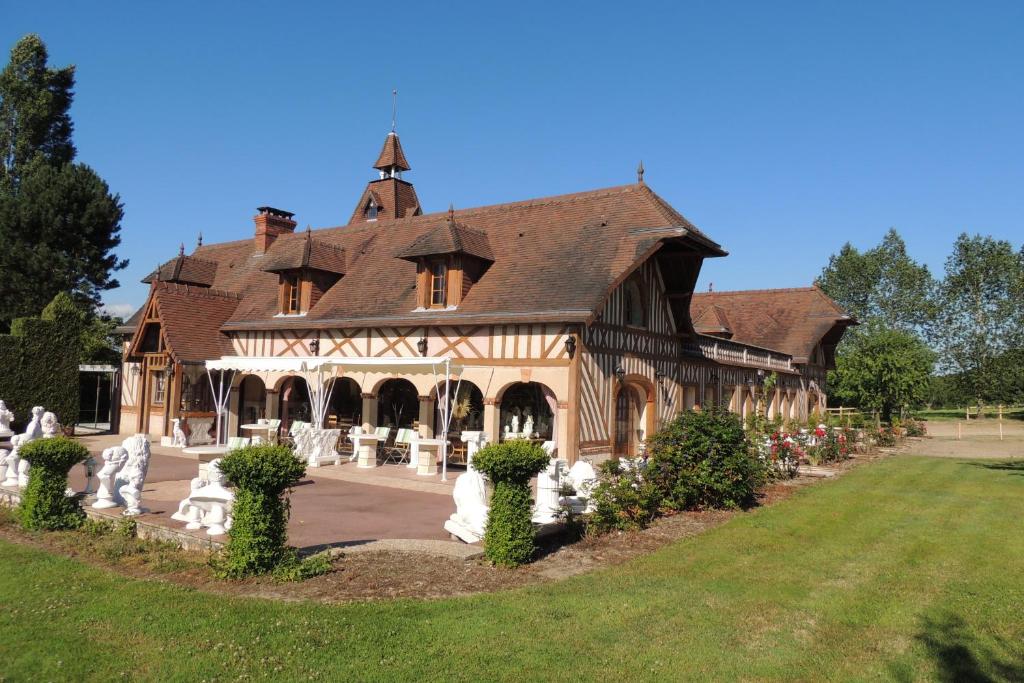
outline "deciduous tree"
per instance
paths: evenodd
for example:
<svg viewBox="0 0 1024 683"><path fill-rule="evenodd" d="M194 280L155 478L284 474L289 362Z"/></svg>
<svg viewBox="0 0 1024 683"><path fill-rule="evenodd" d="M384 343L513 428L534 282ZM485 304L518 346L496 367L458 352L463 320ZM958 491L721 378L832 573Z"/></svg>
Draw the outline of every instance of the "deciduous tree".
<svg viewBox="0 0 1024 683"><path fill-rule="evenodd" d="M832 394L837 401L866 410L878 410L886 421L901 408L915 408L923 404L928 397L931 373L935 358L934 352L917 336L909 332L884 328L876 324L869 326L841 346L837 358L835 371L830 373L829 382Z"/></svg>

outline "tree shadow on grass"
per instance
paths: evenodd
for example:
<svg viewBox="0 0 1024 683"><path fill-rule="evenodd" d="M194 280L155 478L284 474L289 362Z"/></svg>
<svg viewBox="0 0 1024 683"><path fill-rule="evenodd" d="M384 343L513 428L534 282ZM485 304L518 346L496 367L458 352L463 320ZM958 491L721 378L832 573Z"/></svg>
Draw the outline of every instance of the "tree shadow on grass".
<svg viewBox="0 0 1024 683"><path fill-rule="evenodd" d="M974 461L962 463L975 467L980 467L986 469L1007 471L1019 475L1024 475L1024 459L1015 459L1011 460L1005 460L993 462Z"/></svg>
<svg viewBox="0 0 1024 683"><path fill-rule="evenodd" d="M959 616L948 614L937 617L925 617L922 629L915 638L923 644L936 665L939 681L969 681L973 682L1016 681L1024 680L1024 660L1019 652L1014 653L1011 646L999 637L994 638L995 645L979 642L977 635Z"/></svg>

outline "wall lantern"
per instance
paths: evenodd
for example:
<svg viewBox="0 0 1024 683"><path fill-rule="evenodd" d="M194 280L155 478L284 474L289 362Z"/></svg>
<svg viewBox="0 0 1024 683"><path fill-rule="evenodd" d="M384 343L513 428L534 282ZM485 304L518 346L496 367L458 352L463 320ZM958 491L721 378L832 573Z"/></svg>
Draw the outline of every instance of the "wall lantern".
<svg viewBox="0 0 1024 683"><path fill-rule="evenodd" d="M571 361L573 359L576 351L577 343L574 335L569 335L565 340L565 345L566 353Z"/></svg>
<svg viewBox="0 0 1024 683"><path fill-rule="evenodd" d="M420 353L422 357L426 357L427 353L428 345L426 338L422 337L417 343L417 348Z"/></svg>
<svg viewBox="0 0 1024 683"><path fill-rule="evenodd" d="M664 381L666 378L666 374L660 370L656 370L655 375L655 379L659 386L663 385Z"/></svg>
<svg viewBox="0 0 1024 683"><path fill-rule="evenodd" d="M313 339L310 343L310 350L313 356L318 356L320 348L320 341L319 337Z"/></svg>
<svg viewBox="0 0 1024 683"><path fill-rule="evenodd" d="M626 373L625 369L619 364L614 371L614 374L621 383L623 381Z"/></svg>

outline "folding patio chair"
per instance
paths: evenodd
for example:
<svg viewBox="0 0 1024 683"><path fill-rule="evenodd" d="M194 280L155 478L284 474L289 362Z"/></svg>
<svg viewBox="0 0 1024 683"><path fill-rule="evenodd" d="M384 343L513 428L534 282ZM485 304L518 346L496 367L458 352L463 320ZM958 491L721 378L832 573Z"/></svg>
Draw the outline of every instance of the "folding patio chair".
<svg viewBox="0 0 1024 683"><path fill-rule="evenodd" d="M279 431L281 423L281 419L267 419L267 439L270 443L275 444L279 441Z"/></svg>
<svg viewBox="0 0 1024 683"><path fill-rule="evenodd" d="M414 430L407 428L402 428L397 431L393 445L385 449L384 464L394 463L395 464L402 464L407 462L410 456L411 442L416 438L416 434Z"/></svg>
<svg viewBox="0 0 1024 683"><path fill-rule="evenodd" d="M227 445L229 451L231 451L246 447L250 444L250 438L246 437L229 437Z"/></svg>
<svg viewBox="0 0 1024 683"><path fill-rule="evenodd" d="M302 421L296 420L291 423L289 431L287 436L281 439L284 444L295 446L295 436L298 432L307 427L309 423Z"/></svg>

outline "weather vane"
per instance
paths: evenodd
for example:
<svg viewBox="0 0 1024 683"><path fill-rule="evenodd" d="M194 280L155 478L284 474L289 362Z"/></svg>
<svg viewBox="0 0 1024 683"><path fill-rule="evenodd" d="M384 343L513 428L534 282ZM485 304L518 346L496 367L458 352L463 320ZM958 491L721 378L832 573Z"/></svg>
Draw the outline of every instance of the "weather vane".
<svg viewBox="0 0 1024 683"><path fill-rule="evenodd" d="M392 123L392 127L391 131L395 133L396 127L397 101L397 89L393 89L392 96L393 94L393 100Z"/></svg>

